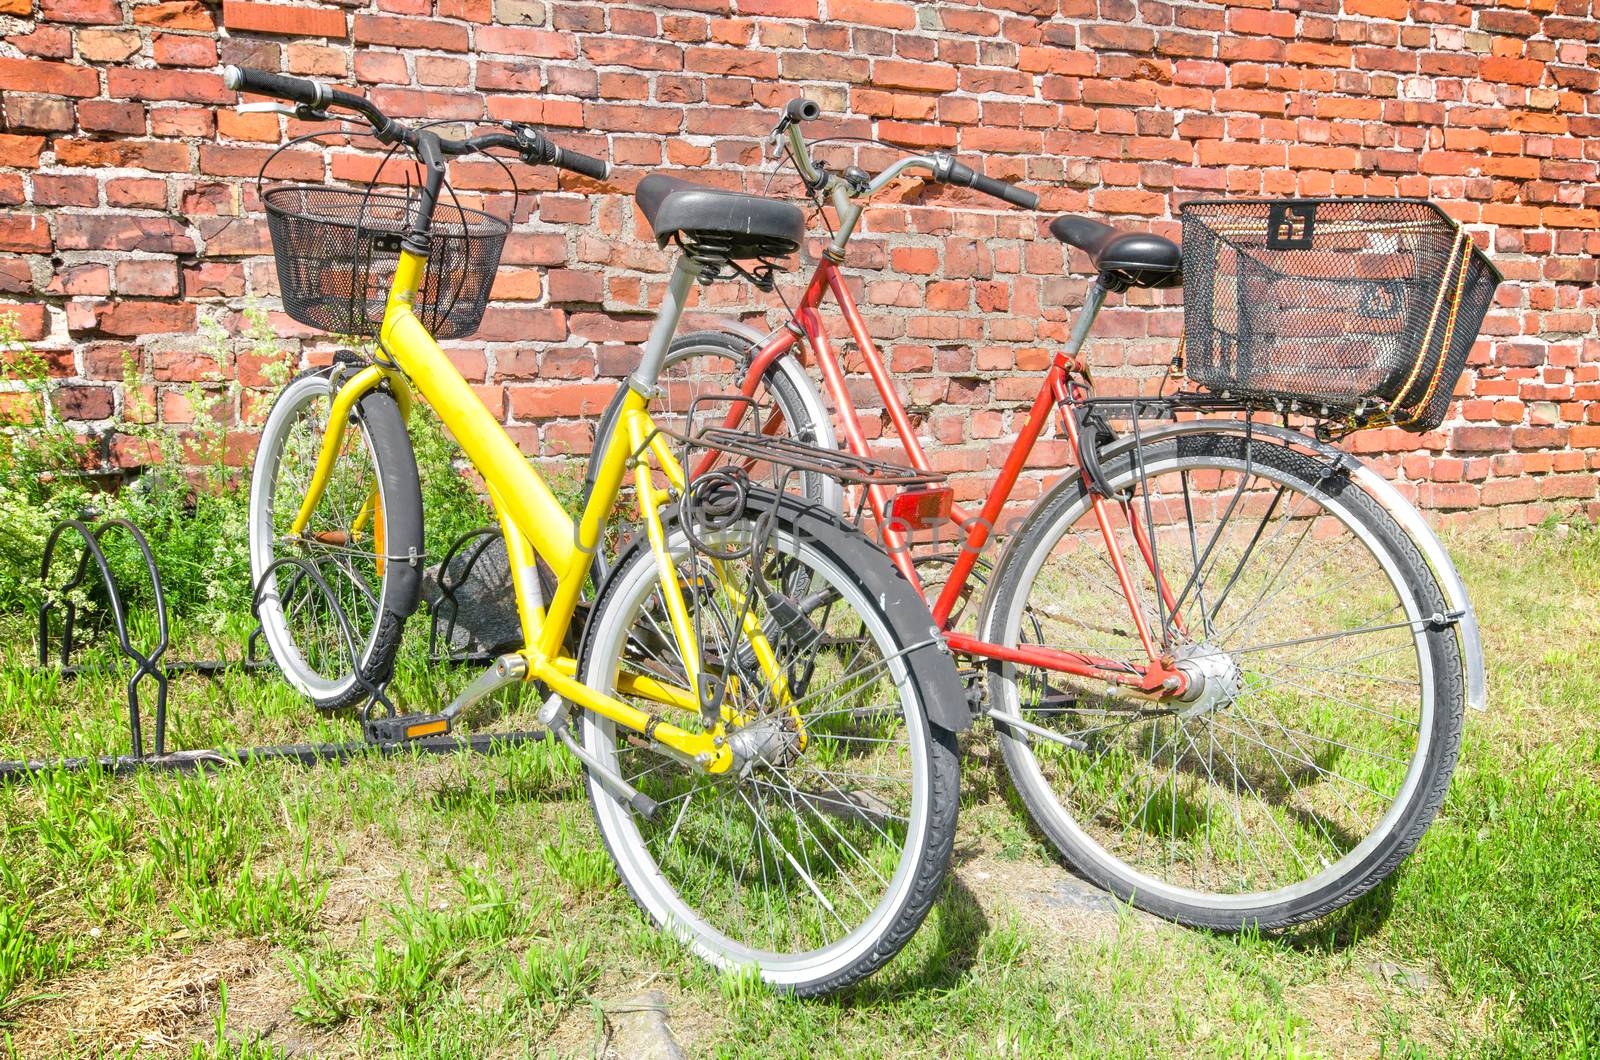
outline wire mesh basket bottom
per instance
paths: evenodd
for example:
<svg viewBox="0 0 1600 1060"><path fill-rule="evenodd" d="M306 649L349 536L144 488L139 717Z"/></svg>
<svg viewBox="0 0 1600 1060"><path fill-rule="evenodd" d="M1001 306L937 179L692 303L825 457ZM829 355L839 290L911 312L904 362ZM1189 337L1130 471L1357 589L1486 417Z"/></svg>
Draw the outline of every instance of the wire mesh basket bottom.
<svg viewBox="0 0 1600 1060"><path fill-rule="evenodd" d="M312 185L287 185L270 188L263 196L285 310L294 320L329 333L363 336L376 334L382 322L388 291L400 256L400 241L418 200L404 195ZM483 212L440 202L432 224L432 247L414 305L415 314L437 340L470 336L481 323L509 229L506 222Z"/></svg>
<svg viewBox="0 0 1600 1060"><path fill-rule="evenodd" d="M1441 423L1500 278L1492 264L1439 208L1421 199L1205 200L1183 206L1185 372L1199 386L1236 397L1296 402L1330 412L1427 431Z"/></svg>

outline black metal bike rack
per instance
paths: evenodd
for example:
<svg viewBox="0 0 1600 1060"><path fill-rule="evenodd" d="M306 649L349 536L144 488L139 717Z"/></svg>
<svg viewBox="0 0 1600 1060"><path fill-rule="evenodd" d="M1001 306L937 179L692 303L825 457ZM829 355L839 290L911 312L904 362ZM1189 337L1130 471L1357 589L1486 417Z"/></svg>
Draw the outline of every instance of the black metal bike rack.
<svg viewBox="0 0 1600 1060"><path fill-rule="evenodd" d="M113 518L92 527L82 519L62 519L47 538L40 569L43 598L39 609L37 663L41 668L55 665L64 676L106 671L106 667L73 663L73 656L85 645L75 592L92 587L91 572L96 573L106 601L90 639L102 634L107 617L114 626L118 652L132 669L126 688L129 747L128 754L0 761L0 784L51 771L102 770L119 777L147 770L185 772L274 761L290 761L309 766L371 755L475 753L485 754L544 739L543 731L519 731L384 742L373 738L369 723L378 712L397 713L383 686L374 685L354 662L359 658L354 631L341 605L313 563L298 557L281 558L264 572L251 603L257 619L263 590L282 571L292 571L288 596L304 586L318 592L339 626L352 670L367 696L360 714L364 738L345 742L170 751L166 748L169 678L182 672L216 676L231 670L257 670L274 666L258 654L262 630L259 624L249 637L241 659L166 661L171 635L159 566L144 534L128 520ZM440 573L441 603L430 608L429 657L436 663L480 662L479 656L438 651L440 624L445 623L444 643L448 646L461 608L456 595L499 532L485 528L462 536L448 551ZM110 533L124 533L132 540L148 583L155 620L154 645L135 645L128 596L102 546ZM75 537L82 545L70 578L53 592L49 580L64 540ZM153 751L145 752L146 729L140 690L154 688ZM59 610L62 632L55 653L51 649L51 618ZM454 579L447 575L458 553L465 557Z"/></svg>

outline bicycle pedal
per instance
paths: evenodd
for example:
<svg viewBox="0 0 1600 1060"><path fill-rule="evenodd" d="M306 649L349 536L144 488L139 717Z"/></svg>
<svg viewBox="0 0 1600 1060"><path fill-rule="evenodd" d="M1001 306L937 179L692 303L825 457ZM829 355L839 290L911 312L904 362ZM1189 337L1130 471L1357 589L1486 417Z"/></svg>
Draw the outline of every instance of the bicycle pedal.
<svg viewBox="0 0 1600 1060"><path fill-rule="evenodd" d="M452 717L444 713L397 715L391 717L375 718L368 720L368 737L375 743L390 744L448 735L452 728Z"/></svg>

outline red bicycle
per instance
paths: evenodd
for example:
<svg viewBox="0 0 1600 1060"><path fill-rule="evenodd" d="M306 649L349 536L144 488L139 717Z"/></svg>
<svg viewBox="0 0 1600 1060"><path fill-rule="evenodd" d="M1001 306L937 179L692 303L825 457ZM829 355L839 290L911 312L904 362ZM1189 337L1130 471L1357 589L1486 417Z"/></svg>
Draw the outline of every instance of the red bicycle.
<svg viewBox="0 0 1600 1060"><path fill-rule="evenodd" d="M1128 902L1182 923L1225 929L1279 926L1321 917L1378 885L1414 848L1442 802L1458 753L1464 702L1483 703L1482 664L1476 622L1449 557L1409 505L1377 474L1328 442L1329 434L1387 421L1424 429L1442 416L1499 275L1437 208L1411 200L1331 200L1301 218L1270 203L1229 203L1215 216L1185 208L1185 248L1215 242L1188 291L1188 388L1151 397L1098 397L1083 349L1107 295L1131 288L1183 285L1184 255L1173 241L1068 215L1049 224L1050 235L1086 254L1098 274L1064 348L1053 356L979 511L963 510L947 485L867 489L860 498L902 574L922 590L948 646L969 661L969 701L993 722L1014 784L1037 825L1076 869ZM822 301L832 295L907 462L927 474L932 465L840 270L868 199L911 171L1031 208L1037 198L938 153L902 157L875 176L814 161L800 126L819 115L815 103L794 100L774 131L818 207L833 207L832 233L790 318L766 337L703 331L676 339L663 378L679 406L712 393L743 393L727 426L759 407L762 431L837 446L832 419L801 363L816 365L849 453L872 455L839 353L822 323ZM1014 528L999 525L1009 497L1052 423L1075 458ZM834 482L820 475L795 483L817 503L847 510ZM1290 245L1240 251L1257 229ZM1006 540L992 566L982 555L998 535ZM1254 278L1261 258L1288 272ZM751 276L770 289L773 270Z"/></svg>

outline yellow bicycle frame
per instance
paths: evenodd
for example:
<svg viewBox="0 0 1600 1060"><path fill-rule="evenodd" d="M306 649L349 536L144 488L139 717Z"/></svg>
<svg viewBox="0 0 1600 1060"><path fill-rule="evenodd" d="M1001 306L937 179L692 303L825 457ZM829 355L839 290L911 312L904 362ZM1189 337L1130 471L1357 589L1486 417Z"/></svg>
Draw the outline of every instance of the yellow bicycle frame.
<svg viewBox="0 0 1600 1060"><path fill-rule="evenodd" d="M484 479L505 539L525 640L520 653L528 662L527 679L539 681L564 699L644 735L715 773L725 772L734 762L724 724L740 719L726 711L710 731L695 733L588 687L575 678L577 663L561 651L605 525L629 470L634 472L640 515L655 556L671 624L692 685L697 687L695 634L667 546L659 509L669 494L653 485L652 466L676 489L682 490L686 476L650 420L645 397L630 387L604 445L599 474L582 513L575 522L462 377L412 310L427 258L403 248L387 302L379 341L395 367L374 365L357 372L335 392L311 484L288 534L301 535L325 490L341 447L350 413L362 396L386 382L404 410L410 408L412 387L435 410ZM620 674L618 684L622 691L693 712L700 708L698 694L642 675ZM765 671L784 700L781 668L753 616L746 616L746 631ZM557 588L541 610L535 556L542 556L557 575ZM362 510L362 520L378 513Z"/></svg>

